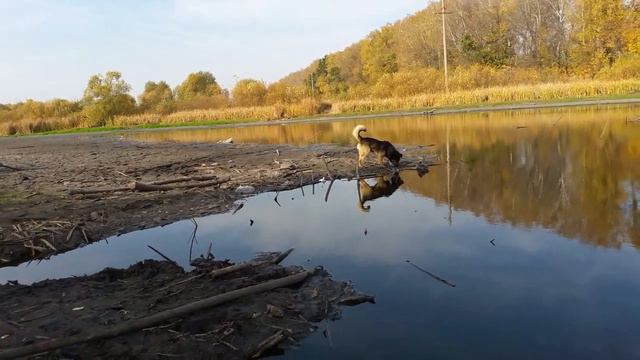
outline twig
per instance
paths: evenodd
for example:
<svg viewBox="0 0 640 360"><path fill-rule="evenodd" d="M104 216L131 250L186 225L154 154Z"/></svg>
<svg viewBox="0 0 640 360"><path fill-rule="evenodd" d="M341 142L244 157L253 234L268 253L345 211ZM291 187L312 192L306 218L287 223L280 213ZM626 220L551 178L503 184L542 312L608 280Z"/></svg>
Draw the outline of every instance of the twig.
<svg viewBox="0 0 640 360"><path fill-rule="evenodd" d="M335 180L333 178L330 183L326 193L325 196L325 202L328 202L329 195L333 184Z"/></svg>
<svg viewBox="0 0 640 360"><path fill-rule="evenodd" d="M194 302L172 309L160 312L150 316L127 321L109 328L95 330L86 334L65 337L15 348L0 350L0 359L9 359L47 352L69 346L96 340L112 338L124 334L150 327L160 324L174 318L183 317L189 314L203 310L244 297L300 283L313 273L309 271L303 271L296 274L231 291Z"/></svg>
<svg viewBox="0 0 640 360"><path fill-rule="evenodd" d="M169 262L175 264L173 265L179 266L175 261L169 258L156 249L150 245L147 245L148 247L162 257Z"/></svg>
<svg viewBox="0 0 640 360"><path fill-rule="evenodd" d="M405 261L420 271L441 282L451 287L456 287L456 285L452 283L451 283L444 279L420 267L414 264L411 261L407 260Z"/></svg>
<svg viewBox="0 0 640 360"><path fill-rule="evenodd" d="M89 242L89 240L85 230L84 227L81 227L81 231L85 242L87 245Z"/></svg>
<svg viewBox="0 0 640 360"><path fill-rule="evenodd" d="M194 228L192 232L190 241L189 258L189 264L191 264L192 254L192 250L194 242L195 242L197 230L198 230L198 223L192 217L191 221L193 222L194 226Z"/></svg>
<svg viewBox="0 0 640 360"><path fill-rule="evenodd" d="M233 210L232 215L233 215L239 211L239 210L243 208L244 204L245 203L241 203Z"/></svg>
<svg viewBox="0 0 640 360"><path fill-rule="evenodd" d="M27 169L19 168L11 166L1 163L0 162L0 167L8 168L8 169L16 171L26 170Z"/></svg>
<svg viewBox="0 0 640 360"><path fill-rule="evenodd" d="M281 207L281 205L278 201L278 198L279 192L280 191L276 192L276 194L274 198L274 200L279 207Z"/></svg>
<svg viewBox="0 0 640 360"><path fill-rule="evenodd" d="M65 242L68 242L71 238L73 234L73 233L77 227L77 225L74 225L69 232L66 238Z"/></svg>

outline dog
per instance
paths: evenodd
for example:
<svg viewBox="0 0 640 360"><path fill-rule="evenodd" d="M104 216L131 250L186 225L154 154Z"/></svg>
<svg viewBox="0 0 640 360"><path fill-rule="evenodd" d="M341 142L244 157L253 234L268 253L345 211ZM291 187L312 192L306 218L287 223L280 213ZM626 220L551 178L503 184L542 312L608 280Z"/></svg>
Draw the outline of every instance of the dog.
<svg viewBox="0 0 640 360"><path fill-rule="evenodd" d="M358 180L358 188L359 192L358 207L361 211L366 212L370 211L370 205L365 205L365 202L374 200L381 197L389 197L404 183L400 176L396 173L389 177L381 176L376 177L376 183L372 186L363 179Z"/></svg>
<svg viewBox="0 0 640 360"><path fill-rule="evenodd" d="M364 125L357 125L353 130L352 134L358 142L357 146L358 154L358 166L361 167L364 160L369 153L372 152L376 155L380 164L384 164L384 158L388 159L391 164L396 168L398 167L402 155L390 142L368 137L362 137L359 133L368 131Z"/></svg>

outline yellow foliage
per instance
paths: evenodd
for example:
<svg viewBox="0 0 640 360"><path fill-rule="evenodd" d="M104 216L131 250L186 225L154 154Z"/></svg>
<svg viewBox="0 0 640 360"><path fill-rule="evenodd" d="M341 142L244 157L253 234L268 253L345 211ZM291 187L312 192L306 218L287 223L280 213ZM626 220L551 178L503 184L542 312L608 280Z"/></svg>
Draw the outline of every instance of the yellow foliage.
<svg viewBox="0 0 640 360"><path fill-rule="evenodd" d="M486 103L495 103L533 101L543 101L573 98L601 96L622 95L640 92L640 79L618 81L580 81L568 83L550 83L542 84L483 88L479 89L455 91L449 93L441 92L407 97L355 100L336 102L332 104L332 113L338 114L343 113L359 113L389 111L449 106L476 105Z"/></svg>

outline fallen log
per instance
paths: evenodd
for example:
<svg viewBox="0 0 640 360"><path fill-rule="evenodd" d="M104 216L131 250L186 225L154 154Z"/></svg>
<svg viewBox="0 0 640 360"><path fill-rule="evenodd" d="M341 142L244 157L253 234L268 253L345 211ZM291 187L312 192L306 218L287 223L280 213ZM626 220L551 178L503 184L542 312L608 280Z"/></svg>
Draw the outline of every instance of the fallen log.
<svg viewBox="0 0 640 360"><path fill-rule="evenodd" d="M115 187L111 188L93 189L73 189L69 190L69 194L72 195L86 195L102 193L117 192L130 191L132 190L131 186L126 186L128 187Z"/></svg>
<svg viewBox="0 0 640 360"><path fill-rule="evenodd" d="M181 182L196 181L206 181L213 180L217 179L217 176L193 176L191 177L184 177L173 179L164 180L151 182L148 184L157 185L164 185L168 184Z"/></svg>
<svg viewBox="0 0 640 360"><path fill-rule="evenodd" d="M97 189L73 189L69 190L69 194L74 195L78 194L83 195L114 192L135 191L143 192L160 191L165 191L177 189L184 189L206 187L218 185L230 181L230 178L218 179L215 177L201 176L203 177L197 177L174 179L147 183L136 181L126 186L121 187L117 187ZM164 185L173 183L190 181L192 180L201 182L191 184L169 185ZM202 181L210 178L217 179L212 181Z"/></svg>
<svg viewBox="0 0 640 360"><path fill-rule="evenodd" d="M304 280L313 273L306 270L296 274L220 294L172 309L164 311L145 317L124 322L106 329L99 329L92 332L52 340L0 351L0 359L10 359L48 352L68 346L103 339L113 338L127 333L158 325L168 320L186 315L235 300L239 298L297 284Z"/></svg>
<svg viewBox="0 0 640 360"><path fill-rule="evenodd" d="M143 183L137 181L133 183L133 190L142 192L157 191L165 191L177 189L190 188L196 188L213 186L218 185L225 182L230 181L230 178L221 179L212 181L203 182L192 184L170 185L158 185L151 183Z"/></svg>

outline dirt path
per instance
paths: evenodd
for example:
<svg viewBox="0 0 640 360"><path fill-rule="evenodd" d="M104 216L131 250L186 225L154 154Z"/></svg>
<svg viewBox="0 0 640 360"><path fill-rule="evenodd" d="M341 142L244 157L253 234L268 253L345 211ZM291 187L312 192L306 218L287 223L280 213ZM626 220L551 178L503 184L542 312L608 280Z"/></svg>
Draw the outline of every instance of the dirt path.
<svg viewBox="0 0 640 360"><path fill-rule="evenodd" d="M184 219L229 211L235 201L252 193L290 189L328 177L342 178L355 176L355 149L328 145L317 145L303 148L284 145L187 144L181 143L139 143L112 136L79 135L21 138L0 138L0 170L0 266L6 266L68 250L114 235L170 223ZM73 195L72 190L100 189L117 187L126 188L136 181L145 183L181 179L187 177L205 178L209 181L183 181L165 185L190 185L221 182L217 185L160 191L141 192L131 190L83 195ZM414 167L427 156L426 148L408 148L403 159L403 167ZM365 170L370 173L389 172L383 167L369 163ZM251 186L246 193L237 192L239 186Z"/></svg>

